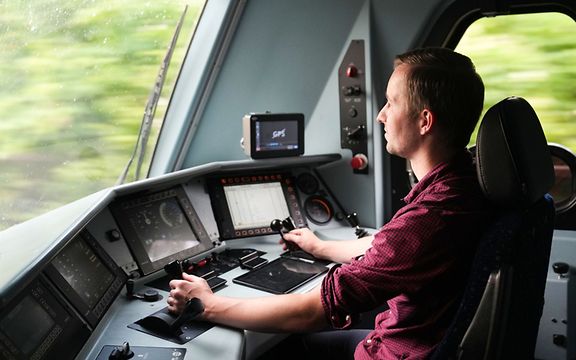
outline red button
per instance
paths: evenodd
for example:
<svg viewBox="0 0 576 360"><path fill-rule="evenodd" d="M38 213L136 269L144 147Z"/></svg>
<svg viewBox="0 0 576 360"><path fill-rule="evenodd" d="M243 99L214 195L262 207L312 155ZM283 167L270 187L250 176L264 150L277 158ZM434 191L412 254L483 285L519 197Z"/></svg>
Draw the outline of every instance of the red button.
<svg viewBox="0 0 576 360"><path fill-rule="evenodd" d="M366 168L368 164L368 160L366 156L363 154L357 154L352 158L350 163L352 168L356 170L362 170Z"/></svg>
<svg viewBox="0 0 576 360"><path fill-rule="evenodd" d="M358 73L358 68L353 65L349 65L346 70L346 76L352 78L352 77L356 77Z"/></svg>

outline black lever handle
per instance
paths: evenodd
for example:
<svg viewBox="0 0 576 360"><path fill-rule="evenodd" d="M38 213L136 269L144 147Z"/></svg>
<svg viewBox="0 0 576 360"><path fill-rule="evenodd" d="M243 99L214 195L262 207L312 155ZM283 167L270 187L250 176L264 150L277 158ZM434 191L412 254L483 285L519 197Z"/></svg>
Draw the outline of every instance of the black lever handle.
<svg viewBox="0 0 576 360"><path fill-rule="evenodd" d="M285 239L284 236L284 232L288 232L296 228L293 221L291 217L287 217L287 218L283 220L277 219L272 220L270 227L272 230L278 232L281 237L285 242L287 247L289 251L294 251L299 249L297 245L292 242Z"/></svg>

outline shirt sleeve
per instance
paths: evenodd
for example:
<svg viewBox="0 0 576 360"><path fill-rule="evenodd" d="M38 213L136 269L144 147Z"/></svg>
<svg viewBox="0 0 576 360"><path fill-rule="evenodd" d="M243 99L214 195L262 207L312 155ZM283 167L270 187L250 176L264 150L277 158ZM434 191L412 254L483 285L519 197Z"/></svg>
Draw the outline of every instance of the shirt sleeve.
<svg viewBox="0 0 576 360"><path fill-rule="evenodd" d="M398 212L395 217L376 234L371 247L364 256L347 264L332 269L324 279L322 285L322 301L327 319L334 328L346 328L352 324L356 314L376 308L397 295L416 291L418 287L425 283L439 272L445 271L447 266L445 252L451 251L446 244L438 244L446 238L442 234L444 220L442 214L428 207L408 206Z"/></svg>

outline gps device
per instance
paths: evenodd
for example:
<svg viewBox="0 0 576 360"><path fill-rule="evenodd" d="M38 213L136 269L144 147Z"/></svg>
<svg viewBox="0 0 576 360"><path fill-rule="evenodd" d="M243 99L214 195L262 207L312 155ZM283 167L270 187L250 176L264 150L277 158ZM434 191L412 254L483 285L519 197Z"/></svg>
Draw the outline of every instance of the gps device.
<svg viewBox="0 0 576 360"><path fill-rule="evenodd" d="M304 154L304 115L300 113L291 113L279 114L266 113L262 114L248 114L243 117L243 142L244 152L253 159L259 159L294 156L298 156Z"/></svg>

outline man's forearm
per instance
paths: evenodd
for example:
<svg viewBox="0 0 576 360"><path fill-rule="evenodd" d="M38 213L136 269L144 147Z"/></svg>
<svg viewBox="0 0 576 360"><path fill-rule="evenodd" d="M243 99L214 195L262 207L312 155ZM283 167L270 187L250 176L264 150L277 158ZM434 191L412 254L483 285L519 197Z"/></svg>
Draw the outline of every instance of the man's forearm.
<svg viewBox="0 0 576 360"><path fill-rule="evenodd" d="M204 318L209 321L233 327L262 332L294 332L311 331L321 329L327 324L320 298L320 287L317 288L306 294L295 294L281 295L258 298L244 299L224 297L214 295L205 300L205 309Z"/></svg>
<svg viewBox="0 0 576 360"><path fill-rule="evenodd" d="M363 238L354 240L326 240L322 241L315 254L317 257L340 263L348 263L356 257L364 254L371 245L373 240L373 236L368 236Z"/></svg>

